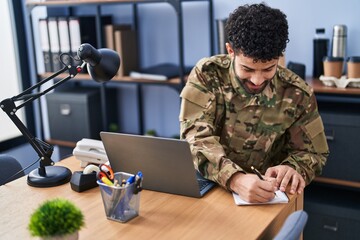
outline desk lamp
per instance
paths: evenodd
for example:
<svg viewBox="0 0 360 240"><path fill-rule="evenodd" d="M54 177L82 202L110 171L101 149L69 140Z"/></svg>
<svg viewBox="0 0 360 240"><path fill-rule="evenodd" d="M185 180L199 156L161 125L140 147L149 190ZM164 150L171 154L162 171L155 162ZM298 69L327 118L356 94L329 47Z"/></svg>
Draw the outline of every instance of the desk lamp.
<svg viewBox="0 0 360 240"><path fill-rule="evenodd" d="M47 78L43 79L38 83L16 96L2 100L0 106L4 112L5 112L38 154L40 162L40 167L29 173L27 181L28 185L35 187L51 187L61 185L70 181L72 173L68 168L60 166L54 166L54 162L50 159L53 152L53 146L39 139L35 138L27 128L16 115L16 111L62 84L74 77L83 70L86 64L89 75L97 82L106 82L113 78L117 72L120 65L120 57L115 51L103 48L98 50L89 44L85 43L80 46L77 54L79 59L74 59L82 63L80 66L74 66L73 60L68 65L62 60L63 56L70 56L67 54L60 54L60 61L64 64L63 68ZM45 83L53 79L57 76L66 71L70 74L43 91L33 92L34 89L38 88ZM15 103L21 100L21 103L17 105Z"/></svg>

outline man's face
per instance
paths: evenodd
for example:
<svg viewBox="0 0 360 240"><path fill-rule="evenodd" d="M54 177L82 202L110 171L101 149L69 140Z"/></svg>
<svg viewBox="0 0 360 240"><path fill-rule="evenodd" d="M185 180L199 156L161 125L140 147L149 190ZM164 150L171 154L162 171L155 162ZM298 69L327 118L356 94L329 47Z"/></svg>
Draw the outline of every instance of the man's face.
<svg viewBox="0 0 360 240"><path fill-rule="evenodd" d="M239 55L234 55L234 70L237 77L240 82L246 91L251 94L257 94L262 92L272 79L276 72L278 61L278 59L274 59L269 61L264 62L260 61L254 62L252 58L246 57L241 54L237 54Z"/></svg>
<svg viewBox="0 0 360 240"><path fill-rule="evenodd" d="M242 54L235 54L230 45L227 42L227 48L228 52L234 61L234 68L235 74L241 84L248 93L252 94L256 94L261 93L273 78L276 72L278 61L278 59L274 59L269 61L264 62L260 61L254 62L253 58L246 57Z"/></svg>

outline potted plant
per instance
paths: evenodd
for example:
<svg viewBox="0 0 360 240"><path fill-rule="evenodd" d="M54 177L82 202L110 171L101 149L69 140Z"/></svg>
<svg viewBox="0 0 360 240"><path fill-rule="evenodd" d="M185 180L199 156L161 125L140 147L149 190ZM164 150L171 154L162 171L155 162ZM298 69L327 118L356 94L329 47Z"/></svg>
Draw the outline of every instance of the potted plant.
<svg viewBox="0 0 360 240"><path fill-rule="evenodd" d="M59 198L54 199L46 201L39 206L31 216L28 228L32 236L37 236L43 239L78 239L78 232L84 224L84 217L80 209L74 205L74 204L67 200Z"/></svg>

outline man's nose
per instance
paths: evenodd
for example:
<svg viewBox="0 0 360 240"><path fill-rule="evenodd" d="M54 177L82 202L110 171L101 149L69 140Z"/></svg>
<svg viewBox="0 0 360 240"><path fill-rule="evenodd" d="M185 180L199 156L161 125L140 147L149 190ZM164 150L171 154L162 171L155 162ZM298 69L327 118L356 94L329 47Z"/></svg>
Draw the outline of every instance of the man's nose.
<svg viewBox="0 0 360 240"><path fill-rule="evenodd" d="M251 77L250 81L255 85L257 86L262 84L265 80L265 79L261 73L259 72L255 72Z"/></svg>

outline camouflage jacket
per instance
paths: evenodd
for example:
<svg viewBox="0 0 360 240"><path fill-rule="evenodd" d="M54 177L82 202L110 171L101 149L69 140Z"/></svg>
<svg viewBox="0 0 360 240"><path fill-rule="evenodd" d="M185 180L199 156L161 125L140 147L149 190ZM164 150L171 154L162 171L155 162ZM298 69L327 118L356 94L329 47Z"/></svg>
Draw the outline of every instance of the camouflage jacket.
<svg viewBox="0 0 360 240"><path fill-rule="evenodd" d="M231 59L228 55L219 55L200 60L190 73L187 83L181 93L180 130L181 138L187 140L190 144L195 166L205 177L227 188L228 181L233 174L239 171L249 172L251 164L263 173L270 167L281 164L286 164L291 166L303 176L307 184L316 176L320 174L328 156L329 152L322 121L318 111L316 99L312 89L299 77L287 69L279 66L273 79L262 93L254 95L248 94L242 87L235 77Z"/></svg>

